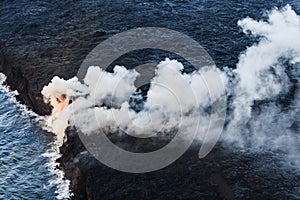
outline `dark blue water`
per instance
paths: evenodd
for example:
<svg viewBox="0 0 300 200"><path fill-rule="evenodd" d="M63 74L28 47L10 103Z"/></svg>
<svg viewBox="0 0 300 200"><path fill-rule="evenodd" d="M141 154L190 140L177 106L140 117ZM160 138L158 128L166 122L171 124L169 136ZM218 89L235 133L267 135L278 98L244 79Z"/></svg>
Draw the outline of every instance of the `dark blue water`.
<svg viewBox="0 0 300 200"><path fill-rule="evenodd" d="M63 196L62 182L60 183L59 178L53 169L55 164L55 146L53 143L53 135L50 134L42 130L36 121L37 119L16 102L11 93L0 85L0 199L54 199L59 195Z"/></svg>

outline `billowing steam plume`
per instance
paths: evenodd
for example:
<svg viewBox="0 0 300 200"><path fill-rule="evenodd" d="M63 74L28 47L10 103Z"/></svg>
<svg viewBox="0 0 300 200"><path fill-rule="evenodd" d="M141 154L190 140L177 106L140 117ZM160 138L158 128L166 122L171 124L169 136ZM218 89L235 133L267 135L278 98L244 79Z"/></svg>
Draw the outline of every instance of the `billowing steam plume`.
<svg viewBox="0 0 300 200"><path fill-rule="evenodd" d="M116 66L113 73L109 73L97 67L89 67L83 85L75 78L66 81L55 77L49 85L44 88L42 92L45 97L49 98L54 111L58 110L60 105L57 101L57 97L63 94L74 99L71 105L61 112L54 112L51 116L53 131L57 132L56 128L59 127L59 135L61 135L61 127L66 128L68 121L75 126L81 131L86 134L98 133L100 129L112 132L116 131L120 129L131 135L138 137L149 137L155 135L159 132L169 132L175 129L187 132L186 136L188 137L190 132L195 130L199 116L205 128L209 121L209 116L206 110L210 103L209 92L202 77L213 70L217 70L214 66L204 67L200 70L189 74L182 74L183 66L179 61L166 59L158 64L155 76L152 80L150 86L147 96L147 100L143 103L142 110L138 112L134 110L129 102L130 97L138 89L134 86L134 82L139 74L134 70L128 70L124 67L120 66ZM222 90L216 90L217 95L222 96ZM136 95L134 99L142 99L142 95Z"/></svg>
<svg viewBox="0 0 300 200"><path fill-rule="evenodd" d="M186 137L189 137L191 131L195 130L195 124L199 123L198 139L201 140L209 122L210 117L209 107L219 98L211 100L204 78L211 70L220 71L213 66L208 66L189 74L182 73L183 65L175 60L166 59L158 64L155 75L151 82L147 98L142 104L142 109L138 112L133 109L129 100L136 91L134 82L139 74L134 70L129 70L121 66L116 66L113 73L108 73L95 66L89 68L83 83L74 78L66 81L55 76L49 85L44 87L42 93L51 103L54 108L49 123L53 130L61 135L68 124L75 126L85 134L97 134L100 129L114 132L120 129L125 131L129 134L139 137L146 137L154 135L158 132L165 133L175 129L186 132ZM222 140L225 144L238 145L234 147L256 150L263 148L272 149L279 149L289 154L295 162L300 159L296 155L300 145L299 125L300 117L299 103L300 98L299 85L300 69L300 17L292 10L291 6L287 6L280 10L276 9L268 13L268 21L256 21L250 18L240 20L238 24L246 34L250 34L258 39L258 42L242 53L235 69L229 69L220 72L231 100L228 104L229 110L228 122L222 135ZM61 110L61 103L57 100L63 93L67 100L72 99L72 104ZM224 94L216 88L217 97L221 98ZM143 99L142 95L135 95L136 99Z"/></svg>

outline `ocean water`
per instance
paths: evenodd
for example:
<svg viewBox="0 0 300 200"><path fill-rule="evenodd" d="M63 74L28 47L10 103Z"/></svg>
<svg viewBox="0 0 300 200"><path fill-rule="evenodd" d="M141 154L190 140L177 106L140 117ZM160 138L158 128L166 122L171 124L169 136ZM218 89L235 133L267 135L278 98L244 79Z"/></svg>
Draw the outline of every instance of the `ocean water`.
<svg viewBox="0 0 300 200"><path fill-rule="evenodd" d="M0 199L53 199L66 197L65 196L68 190L67 184L61 179L61 174L55 168L56 164L55 159L59 156L53 135L41 129L37 116L27 110L15 100L14 93L2 86L0 86Z"/></svg>

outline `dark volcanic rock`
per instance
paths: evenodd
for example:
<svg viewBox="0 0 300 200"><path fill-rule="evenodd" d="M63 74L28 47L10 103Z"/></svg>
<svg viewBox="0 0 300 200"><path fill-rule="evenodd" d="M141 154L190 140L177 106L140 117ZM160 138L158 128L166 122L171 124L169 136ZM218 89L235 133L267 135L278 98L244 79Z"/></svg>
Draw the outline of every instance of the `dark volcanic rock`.
<svg viewBox="0 0 300 200"><path fill-rule="evenodd" d="M48 115L51 113L51 109L49 105L46 105L40 92L34 89L32 85L29 82L27 78L27 74L25 73L32 73L28 71L26 72L24 68L18 67L16 65L14 60L8 56L1 52L1 71L5 73L7 77L6 82L10 87L13 90L17 90L19 94L17 98L21 103L25 104L31 109L37 113L41 115Z"/></svg>
<svg viewBox="0 0 300 200"><path fill-rule="evenodd" d="M184 199L225 199L229 200L236 199L282 199L286 198L293 199L297 199L293 195L300 179L299 174L294 173L292 169L285 169L275 155L271 153L260 153L252 154L229 150L219 145L204 159L198 159L199 144L196 143L191 146L189 150L174 163L162 169L152 172L141 174L136 174L121 172L110 168L104 165L94 158L84 147L75 129L68 129L67 134L68 141L63 146L61 150L63 155L59 160L61 169L65 171L66 177L72 181L71 188L75 192L74 199ZM147 149L147 144L142 141L140 144L136 143L136 145ZM124 138L124 143L128 144L128 138Z"/></svg>
<svg viewBox="0 0 300 200"><path fill-rule="evenodd" d="M216 199L218 195L216 188L210 181L206 164L202 163L197 157L197 153L196 149L187 152L184 157L169 167L158 171L144 174L134 174L116 171L102 164L92 156L86 150L74 129L68 129L67 134L68 140L61 149L63 156L58 160L61 164L60 166L65 172L68 179L72 180L71 188L75 193L74 199L119 199L123 198L128 199L199 199L199 197L210 199ZM143 147L147 144L141 144ZM192 162L194 164L189 166Z"/></svg>

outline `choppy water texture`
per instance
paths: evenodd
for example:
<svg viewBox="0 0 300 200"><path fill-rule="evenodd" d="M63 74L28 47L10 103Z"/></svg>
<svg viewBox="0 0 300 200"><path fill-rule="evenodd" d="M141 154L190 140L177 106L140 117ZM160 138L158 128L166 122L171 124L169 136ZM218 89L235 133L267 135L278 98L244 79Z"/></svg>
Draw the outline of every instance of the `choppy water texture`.
<svg viewBox="0 0 300 200"><path fill-rule="evenodd" d="M52 135L42 130L36 122L35 117L18 104L8 90L0 86L0 199L53 199L57 196L56 192L61 188L60 183L55 183L55 180L58 180L58 176L53 172L54 162L51 158L55 155L49 155L49 151L54 147Z"/></svg>

